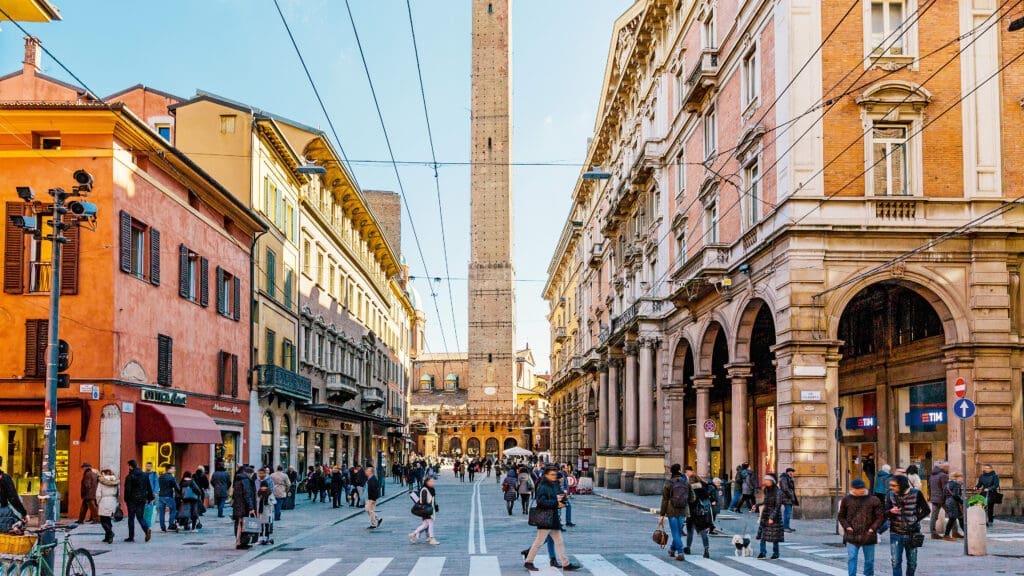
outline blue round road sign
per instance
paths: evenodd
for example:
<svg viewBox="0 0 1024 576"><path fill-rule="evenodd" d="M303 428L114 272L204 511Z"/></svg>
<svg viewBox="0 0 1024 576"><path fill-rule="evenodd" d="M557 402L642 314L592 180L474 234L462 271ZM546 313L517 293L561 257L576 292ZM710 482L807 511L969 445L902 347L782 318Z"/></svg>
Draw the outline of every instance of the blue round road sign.
<svg viewBox="0 0 1024 576"><path fill-rule="evenodd" d="M976 413L976 405L970 400L966 398L961 398L954 403L953 410L956 416L962 419L969 419Z"/></svg>

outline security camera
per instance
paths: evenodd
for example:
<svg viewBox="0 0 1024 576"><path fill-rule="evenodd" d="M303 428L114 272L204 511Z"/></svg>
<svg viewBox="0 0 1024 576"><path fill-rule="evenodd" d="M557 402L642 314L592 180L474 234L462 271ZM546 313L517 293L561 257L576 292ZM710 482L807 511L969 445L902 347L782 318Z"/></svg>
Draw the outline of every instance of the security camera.
<svg viewBox="0 0 1024 576"><path fill-rule="evenodd" d="M68 204L68 208L71 213L82 218L92 218L96 216L98 209L96 205L89 202L73 201Z"/></svg>
<svg viewBox="0 0 1024 576"><path fill-rule="evenodd" d="M12 225L23 230L23 232L27 234L34 233L37 229L37 218L30 216L12 215L10 218Z"/></svg>
<svg viewBox="0 0 1024 576"><path fill-rule="evenodd" d="M94 180L91 174L84 170L80 169L74 172L73 176L77 184L77 192L91 193Z"/></svg>
<svg viewBox="0 0 1024 576"><path fill-rule="evenodd" d="M34 192L31 187L25 186L17 186L16 189L18 197L22 200L26 202L32 202L35 198Z"/></svg>

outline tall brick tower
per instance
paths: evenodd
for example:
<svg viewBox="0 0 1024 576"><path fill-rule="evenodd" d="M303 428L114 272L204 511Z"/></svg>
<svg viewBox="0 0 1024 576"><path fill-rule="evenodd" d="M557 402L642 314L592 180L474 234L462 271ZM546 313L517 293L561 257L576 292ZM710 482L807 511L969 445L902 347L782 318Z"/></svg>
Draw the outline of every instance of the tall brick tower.
<svg viewBox="0 0 1024 576"><path fill-rule="evenodd" d="M469 406L494 411L511 410L514 405L513 368L514 364L515 328L514 275L512 261L512 200L510 174L511 125L510 40L510 0L473 0L472 35L471 144L471 261L469 265L468 302Z"/></svg>

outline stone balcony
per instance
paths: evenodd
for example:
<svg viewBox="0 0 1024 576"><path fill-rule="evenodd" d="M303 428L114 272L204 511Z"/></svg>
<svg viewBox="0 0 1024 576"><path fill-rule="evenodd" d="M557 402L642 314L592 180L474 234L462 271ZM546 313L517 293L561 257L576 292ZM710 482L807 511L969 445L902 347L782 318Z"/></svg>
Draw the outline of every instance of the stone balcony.
<svg viewBox="0 0 1024 576"><path fill-rule="evenodd" d="M371 387L362 389L362 405L364 409L371 411L383 406L385 402L385 396L383 390Z"/></svg>
<svg viewBox="0 0 1024 576"><path fill-rule="evenodd" d="M696 64L685 81L686 90L682 100L684 107L691 112L697 110L707 94L715 88L718 84L719 61L717 48L706 48L700 53Z"/></svg>
<svg viewBox="0 0 1024 576"><path fill-rule="evenodd" d="M360 394L359 388L354 377L348 375L343 373L327 373L325 384L328 396L334 401L343 403L353 399Z"/></svg>
<svg viewBox="0 0 1024 576"><path fill-rule="evenodd" d="M272 365L257 365L255 369L257 380L257 384L261 397L275 396L284 399L302 403L309 403L312 398L312 388L310 379L278 366Z"/></svg>

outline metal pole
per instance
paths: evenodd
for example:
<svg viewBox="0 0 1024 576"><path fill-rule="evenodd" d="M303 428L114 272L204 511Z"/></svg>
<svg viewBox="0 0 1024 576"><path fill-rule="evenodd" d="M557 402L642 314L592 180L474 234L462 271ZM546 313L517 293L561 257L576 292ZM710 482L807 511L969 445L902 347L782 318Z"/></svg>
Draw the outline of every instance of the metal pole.
<svg viewBox="0 0 1024 576"><path fill-rule="evenodd" d="M964 538L963 539L963 552L966 557L968 554L968 525L966 517L967 508L966 504L967 488L967 461L966 438L966 433L967 419L960 419L961 463L961 469L964 480L962 490L964 504L962 513Z"/></svg>
<svg viewBox="0 0 1024 576"><path fill-rule="evenodd" d="M59 320L62 242L64 242L62 216L64 209L65 192L59 188L50 191L54 198L52 218L53 231L50 238L52 245L51 266L50 309L48 341L43 433L44 431L44 448L39 499L43 502L43 516L39 524L45 529L40 534L40 545L55 544L55 532L52 527L59 521L60 505L56 484L57 412L58 405L57 396L59 338ZM54 547L44 547L42 572L42 576L53 576Z"/></svg>

